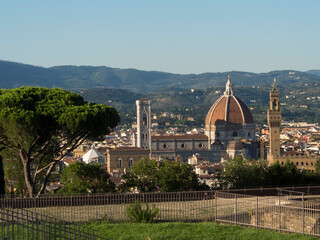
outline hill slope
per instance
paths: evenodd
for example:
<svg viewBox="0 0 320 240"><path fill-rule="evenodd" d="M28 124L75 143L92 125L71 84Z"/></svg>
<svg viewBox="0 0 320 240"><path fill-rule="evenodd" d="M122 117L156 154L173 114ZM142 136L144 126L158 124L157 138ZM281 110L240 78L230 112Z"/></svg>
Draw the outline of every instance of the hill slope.
<svg viewBox="0 0 320 240"><path fill-rule="evenodd" d="M234 85L243 86L264 85L273 82L273 78L277 78L278 85L306 83L320 83L320 76L303 72L285 70L259 74L247 72L238 72L238 71L219 73L187 74L175 74L163 72L151 71L144 71L133 69L123 69L111 68L102 66L98 67L88 66L60 66L47 68L5 61L0 61L0 88L10 88L22 86L29 86L58 87L73 90L78 90L92 88L103 88L124 89L136 92L148 92L162 88L183 88L188 89L192 88L199 89L205 89L209 87L224 86L229 73Z"/></svg>

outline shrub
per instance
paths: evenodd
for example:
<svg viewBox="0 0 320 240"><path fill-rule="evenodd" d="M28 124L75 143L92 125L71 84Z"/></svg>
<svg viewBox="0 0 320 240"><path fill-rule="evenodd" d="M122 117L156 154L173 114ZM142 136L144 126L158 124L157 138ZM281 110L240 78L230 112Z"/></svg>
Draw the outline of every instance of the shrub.
<svg viewBox="0 0 320 240"><path fill-rule="evenodd" d="M135 201L135 202L127 206L126 212L131 221L136 222L145 223L149 223L153 222L154 218L156 217L159 212L159 208L154 205L153 204L151 208L148 203L143 204L139 201Z"/></svg>

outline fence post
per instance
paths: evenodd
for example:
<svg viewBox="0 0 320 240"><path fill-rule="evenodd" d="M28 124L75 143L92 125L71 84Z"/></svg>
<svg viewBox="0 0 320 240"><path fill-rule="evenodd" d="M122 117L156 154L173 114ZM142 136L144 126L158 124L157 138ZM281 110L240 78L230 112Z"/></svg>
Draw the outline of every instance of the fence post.
<svg viewBox="0 0 320 240"><path fill-rule="evenodd" d="M302 194L302 234L304 234L304 224L305 218L304 203L304 194Z"/></svg>
<svg viewBox="0 0 320 240"><path fill-rule="evenodd" d="M237 224L237 194L235 194L235 221Z"/></svg>
<svg viewBox="0 0 320 240"><path fill-rule="evenodd" d="M256 227L258 227L258 197L257 195L256 208Z"/></svg>
<svg viewBox="0 0 320 240"><path fill-rule="evenodd" d="M215 199L215 221L217 221L217 192L216 190L214 195Z"/></svg>
<svg viewBox="0 0 320 240"><path fill-rule="evenodd" d="M279 220L279 231L281 231L281 196L279 196L279 210L278 214Z"/></svg>

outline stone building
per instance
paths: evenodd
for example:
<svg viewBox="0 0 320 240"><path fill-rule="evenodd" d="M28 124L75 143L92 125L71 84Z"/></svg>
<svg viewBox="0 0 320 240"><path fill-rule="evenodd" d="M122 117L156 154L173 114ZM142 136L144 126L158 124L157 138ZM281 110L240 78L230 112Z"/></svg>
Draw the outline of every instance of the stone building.
<svg viewBox="0 0 320 240"><path fill-rule="evenodd" d="M144 149L136 147L117 147L119 148L112 149L108 149L107 152L107 158L106 165L107 171L111 176L115 172L122 174L127 170L128 170L132 167L134 163L138 161L142 158L149 158L150 149Z"/></svg>

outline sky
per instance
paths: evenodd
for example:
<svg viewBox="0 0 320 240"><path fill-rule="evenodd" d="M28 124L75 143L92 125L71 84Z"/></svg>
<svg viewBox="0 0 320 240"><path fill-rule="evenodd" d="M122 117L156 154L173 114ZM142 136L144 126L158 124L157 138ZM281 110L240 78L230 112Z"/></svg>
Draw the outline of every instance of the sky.
<svg viewBox="0 0 320 240"><path fill-rule="evenodd" d="M268 72L274 70L303 70L320 69L320 1L316 0L196 0L48 0L0 0L0 60L4 60L47 67L62 65L81 65L104 66L119 68L131 68L179 73L223 72L228 71Z"/></svg>

